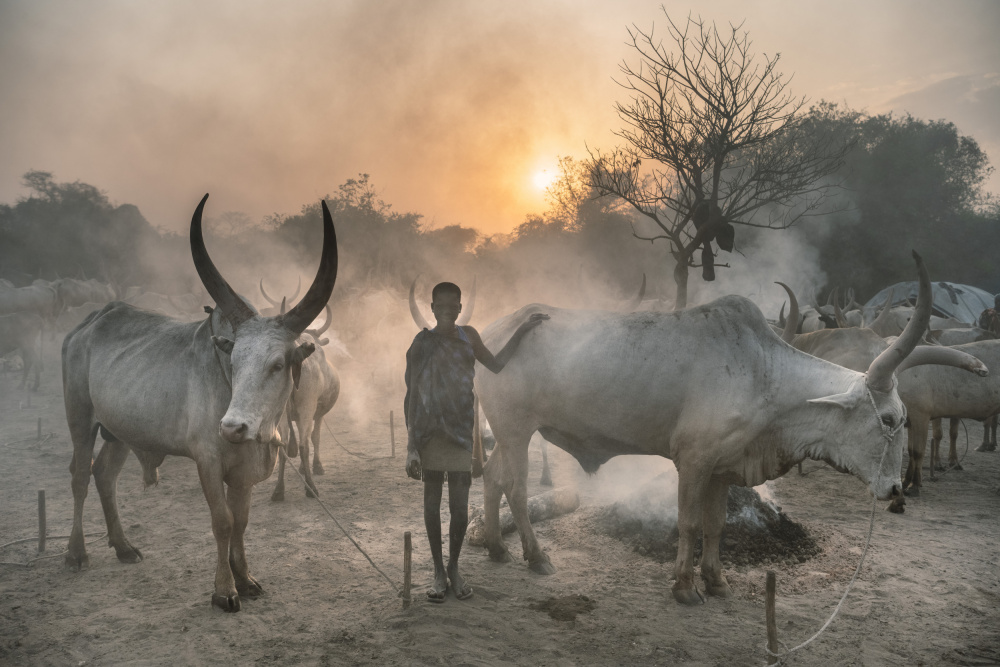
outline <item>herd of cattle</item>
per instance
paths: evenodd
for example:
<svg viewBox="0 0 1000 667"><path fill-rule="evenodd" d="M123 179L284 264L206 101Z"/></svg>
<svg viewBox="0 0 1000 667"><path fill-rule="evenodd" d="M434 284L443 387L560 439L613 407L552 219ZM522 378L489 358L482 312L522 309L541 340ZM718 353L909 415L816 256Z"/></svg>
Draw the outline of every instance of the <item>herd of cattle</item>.
<svg viewBox="0 0 1000 667"><path fill-rule="evenodd" d="M527 336L501 374L476 373L475 391L498 444L484 467L485 541L493 560L510 560L498 523L501 496L506 495L530 568L542 574L555 571L529 524L527 501L528 442L535 432L574 456L588 473L618 454L654 454L672 459L679 474L678 507L679 541L673 595L687 605L705 600L694 576L694 546L700 533L704 540L701 575L707 595L730 596L719 553L729 484L757 485L780 476L806 458L824 461L865 481L872 493L901 512L904 493L918 493L929 422L945 417L987 420L1000 412L1000 381L986 369L1000 367L1000 344L994 333L933 316L929 275L915 254L919 283L917 303L866 313L849 299L801 309L789 288L789 315L771 323L750 300L732 295L675 313L642 310L641 297L621 311L572 310L533 303L488 325L481 336L490 349L499 349L531 314L544 311L551 318ZM73 570L89 565L83 535L83 509L92 471L107 523L109 543L123 563L143 560L122 530L114 489L130 450L140 459L147 484L156 482L158 466L168 454L194 459L209 508L218 556L212 603L226 611L240 611L241 596L255 597L262 589L248 567L244 544L252 487L272 474L282 448L292 457L299 451L307 495L316 495L312 474L322 474L318 445L322 418L337 400L341 383L322 349L332 317L328 305L336 281L338 250L332 217L323 203L323 245L319 269L302 299L291 307L260 290L272 307L259 312L219 274L205 247L200 224L207 194L191 218L190 241L195 268L215 308L205 307L196 294L189 299L142 292L122 295L99 282L65 279L23 287L0 285L0 355L20 349L26 380L33 365L38 386L38 346L44 329L77 320L62 343L62 374L67 420L72 441L73 526L66 561ZM428 326L410 290L410 309L417 326ZM284 496L282 456L273 500ZM910 464L901 480L903 444L908 439ZM958 465L953 431L949 464ZM308 328L326 308L324 325ZM94 461L97 434L106 441Z"/></svg>

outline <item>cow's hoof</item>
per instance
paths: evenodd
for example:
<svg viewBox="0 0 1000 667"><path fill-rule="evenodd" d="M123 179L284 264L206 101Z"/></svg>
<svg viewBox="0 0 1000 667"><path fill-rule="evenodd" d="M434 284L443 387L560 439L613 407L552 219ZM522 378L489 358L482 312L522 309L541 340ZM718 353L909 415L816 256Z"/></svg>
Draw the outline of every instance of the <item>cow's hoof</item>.
<svg viewBox="0 0 1000 667"><path fill-rule="evenodd" d="M893 500L887 508L887 511L894 513L901 514L905 512L905 498L899 497Z"/></svg>
<svg viewBox="0 0 1000 667"><path fill-rule="evenodd" d="M509 551L506 548L502 547L495 550L493 549L489 549L489 558L493 561L499 563L508 563L513 562L513 558Z"/></svg>
<svg viewBox="0 0 1000 667"><path fill-rule="evenodd" d="M77 556L68 553L65 557L64 562L66 567L73 572L77 572L85 570L89 568L89 556L85 553L81 555Z"/></svg>
<svg viewBox="0 0 1000 667"><path fill-rule="evenodd" d="M986 444L984 443L975 449L975 451L980 452L996 452L996 443Z"/></svg>
<svg viewBox="0 0 1000 667"><path fill-rule="evenodd" d="M705 600L701 593L695 587L687 588L680 588L675 585L672 591L675 599L678 603L690 606L704 604Z"/></svg>
<svg viewBox="0 0 1000 667"><path fill-rule="evenodd" d="M121 548L115 547L117 557L120 562L130 564L142 562L143 558L140 550L129 544Z"/></svg>
<svg viewBox="0 0 1000 667"><path fill-rule="evenodd" d="M324 469L322 465L318 462L314 462L313 467L313 475L324 475Z"/></svg>
<svg viewBox="0 0 1000 667"><path fill-rule="evenodd" d="M911 486L911 487L904 489L903 492L904 496L913 497L919 497L920 493L920 487Z"/></svg>
<svg viewBox="0 0 1000 667"><path fill-rule="evenodd" d="M212 594L212 605L228 613L232 613L239 612L241 608L239 594L227 595Z"/></svg>
<svg viewBox="0 0 1000 667"><path fill-rule="evenodd" d="M276 502L284 501L285 499L284 490L276 488L272 494L271 501Z"/></svg>
<svg viewBox="0 0 1000 667"><path fill-rule="evenodd" d="M731 588L727 582L724 581L720 584L711 585L706 582L706 593L713 596L723 598L728 598L732 597L733 593Z"/></svg>
<svg viewBox="0 0 1000 667"><path fill-rule="evenodd" d="M262 587L254 577L247 575L246 580L237 582L237 592L242 595L252 599L261 596L264 592Z"/></svg>
<svg viewBox="0 0 1000 667"><path fill-rule="evenodd" d="M960 463L956 462L954 463L950 463L949 465L949 469L958 471L962 471L964 470Z"/></svg>
<svg viewBox="0 0 1000 667"><path fill-rule="evenodd" d="M305 493L306 497L310 498L314 498L318 497L318 490L315 489L315 487L307 485L305 488Z"/></svg>
<svg viewBox="0 0 1000 667"><path fill-rule="evenodd" d="M547 558L547 559L529 562L529 569L534 572L541 575L551 575L556 573L556 569Z"/></svg>

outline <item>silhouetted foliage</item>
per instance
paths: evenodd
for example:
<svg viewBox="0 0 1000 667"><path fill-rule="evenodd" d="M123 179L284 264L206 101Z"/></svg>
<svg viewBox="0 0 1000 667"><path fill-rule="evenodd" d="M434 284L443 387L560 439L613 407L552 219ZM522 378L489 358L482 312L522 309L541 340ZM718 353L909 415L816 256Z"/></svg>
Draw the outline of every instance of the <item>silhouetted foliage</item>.
<svg viewBox="0 0 1000 667"><path fill-rule="evenodd" d="M909 279L912 271L909 249L923 253L936 279L975 285L993 292L1000 291L1000 273L988 249L1000 247L1000 216L982 186L992 170L987 157L973 138L960 135L954 124L942 120L924 121L908 115L897 117L891 114L871 116L824 103L811 110L810 123L854 134L857 140L842 170L852 209L829 219L834 231L820 245L822 267L828 276L829 285L854 286L859 295L871 295L892 282Z"/></svg>

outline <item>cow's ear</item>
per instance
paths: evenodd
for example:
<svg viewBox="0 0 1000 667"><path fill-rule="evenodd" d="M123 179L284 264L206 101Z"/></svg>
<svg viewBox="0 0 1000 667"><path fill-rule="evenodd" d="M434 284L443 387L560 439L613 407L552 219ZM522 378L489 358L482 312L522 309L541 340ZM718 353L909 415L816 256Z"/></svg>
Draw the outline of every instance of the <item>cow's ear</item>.
<svg viewBox="0 0 1000 667"><path fill-rule="evenodd" d="M301 373L302 362L315 351L315 343L307 342L298 346L293 352L291 356L291 362L292 378L294 383L294 387L298 390Z"/></svg>
<svg viewBox="0 0 1000 667"><path fill-rule="evenodd" d="M864 394L853 389L847 392L809 400L807 401L809 404L826 405L831 405L846 409L851 409L855 408L860 404Z"/></svg>
<svg viewBox="0 0 1000 667"><path fill-rule="evenodd" d="M234 341L228 339L223 337L216 336L212 336L212 340L218 348L227 354L231 354L234 347Z"/></svg>

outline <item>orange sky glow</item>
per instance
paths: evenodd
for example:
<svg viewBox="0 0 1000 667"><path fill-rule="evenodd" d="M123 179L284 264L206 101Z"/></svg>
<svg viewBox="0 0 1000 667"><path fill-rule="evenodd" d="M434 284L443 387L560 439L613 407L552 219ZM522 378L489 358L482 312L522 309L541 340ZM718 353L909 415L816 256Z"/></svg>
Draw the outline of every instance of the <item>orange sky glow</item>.
<svg viewBox="0 0 1000 667"><path fill-rule="evenodd" d="M84 181L105 190L115 203L135 203L150 222L165 229L182 230L200 196L209 191L217 213L240 210L255 219L273 213L294 213L363 171L395 211L420 213L429 227L460 224L489 232L507 232L546 207L543 179L555 175L558 156L586 157L587 147L612 148L617 142L611 131L621 125L612 106L627 95L611 80L623 58L631 58L625 26L664 24L658 3L548 0L502 3L408 2L214 2L130 3L118 0L66 4L39 0L0 5L0 146L0 202L11 203L24 193L20 176L31 168L52 171L58 181ZM720 24L743 21L758 53L781 53L781 71L793 75L792 90L815 101L826 99L873 112L908 111L921 118L946 118L977 139L997 163L1000 147L1000 44L992 35L1000 20L1000 5L983 1L948 3L908 1L822 3L714 0L692 4L666 2L666 11L679 20L692 10ZM1000 192L996 176L989 189Z"/></svg>

